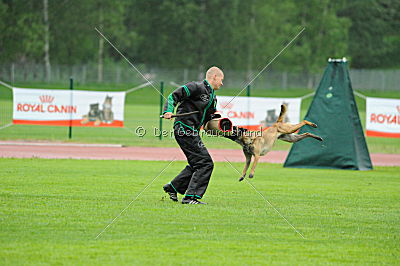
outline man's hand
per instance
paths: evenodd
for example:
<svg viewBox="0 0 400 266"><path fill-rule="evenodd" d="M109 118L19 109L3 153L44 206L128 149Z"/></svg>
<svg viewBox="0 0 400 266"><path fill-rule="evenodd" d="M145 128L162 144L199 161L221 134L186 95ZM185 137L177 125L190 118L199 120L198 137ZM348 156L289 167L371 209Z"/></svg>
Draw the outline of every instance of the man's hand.
<svg viewBox="0 0 400 266"><path fill-rule="evenodd" d="M163 115L165 119L172 119L172 117L170 117L174 114L171 112L165 112L167 113L163 113L165 114Z"/></svg>

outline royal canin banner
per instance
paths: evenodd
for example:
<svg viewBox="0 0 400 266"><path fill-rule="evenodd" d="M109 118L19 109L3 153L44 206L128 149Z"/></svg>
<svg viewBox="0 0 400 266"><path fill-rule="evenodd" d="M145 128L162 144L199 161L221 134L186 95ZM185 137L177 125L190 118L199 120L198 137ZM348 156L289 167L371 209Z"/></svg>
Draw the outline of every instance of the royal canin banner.
<svg viewBox="0 0 400 266"><path fill-rule="evenodd" d="M281 104L287 104L288 109L285 121L286 122L295 124L300 122L300 116L301 98L275 98L253 97L237 97L232 100L232 96L217 96L218 102L217 110L222 113L222 116L231 119L234 125L240 126L252 130L256 130L268 127L275 123L279 115Z"/></svg>
<svg viewBox="0 0 400 266"><path fill-rule="evenodd" d="M83 126L106 127L123 127L124 115L125 92L107 92L89 91L67 90L53 90L35 89L13 88L13 123L17 124L59 126Z"/></svg>
<svg viewBox="0 0 400 266"><path fill-rule="evenodd" d="M387 137L400 138L400 99L395 99L375 98L367 97L366 102L366 132L367 136L382 137Z"/></svg>

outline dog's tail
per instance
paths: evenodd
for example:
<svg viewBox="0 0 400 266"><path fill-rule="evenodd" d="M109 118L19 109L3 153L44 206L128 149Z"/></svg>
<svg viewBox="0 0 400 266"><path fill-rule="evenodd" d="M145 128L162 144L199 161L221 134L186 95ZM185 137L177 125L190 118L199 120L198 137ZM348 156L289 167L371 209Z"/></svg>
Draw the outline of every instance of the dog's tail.
<svg viewBox="0 0 400 266"><path fill-rule="evenodd" d="M283 105L282 103L281 108L280 114L276 122L283 122L284 119L287 111L287 107L284 103Z"/></svg>

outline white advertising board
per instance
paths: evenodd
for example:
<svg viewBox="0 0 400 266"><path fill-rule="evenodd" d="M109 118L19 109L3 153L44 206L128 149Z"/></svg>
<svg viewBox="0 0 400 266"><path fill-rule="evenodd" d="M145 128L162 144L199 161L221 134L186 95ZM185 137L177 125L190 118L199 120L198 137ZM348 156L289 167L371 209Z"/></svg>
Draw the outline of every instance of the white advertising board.
<svg viewBox="0 0 400 266"><path fill-rule="evenodd" d="M111 127L123 127L124 115L125 92L108 92L86 91L30 89L13 88L13 124L19 124L42 125L67 126L88 126Z"/></svg>
<svg viewBox="0 0 400 266"><path fill-rule="evenodd" d="M217 110L222 113L222 116L231 119L234 125L241 126L255 131L261 127L268 127L275 123L279 115L281 104L287 104L288 110L285 122L294 123L292 124L299 123L300 117L301 98L276 98L254 97L238 97L234 98L231 96L217 96L218 102Z"/></svg>
<svg viewBox="0 0 400 266"><path fill-rule="evenodd" d="M395 99L375 98L367 97L366 102L366 132L367 136L385 137L389 137L400 138L400 99Z"/></svg>

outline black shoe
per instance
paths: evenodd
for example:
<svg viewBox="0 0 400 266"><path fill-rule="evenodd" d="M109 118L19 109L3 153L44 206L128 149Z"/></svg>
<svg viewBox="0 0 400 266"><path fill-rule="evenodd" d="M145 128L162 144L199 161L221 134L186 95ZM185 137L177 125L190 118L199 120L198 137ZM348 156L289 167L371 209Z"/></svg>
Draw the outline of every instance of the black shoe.
<svg viewBox="0 0 400 266"><path fill-rule="evenodd" d="M177 194L176 192L171 185L172 184L167 184L163 186L164 191L168 194L171 200L177 202L178 200Z"/></svg>
<svg viewBox="0 0 400 266"><path fill-rule="evenodd" d="M202 204L204 205L208 203L201 202L196 199L190 198L183 198L182 200L182 204Z"/></svg>

